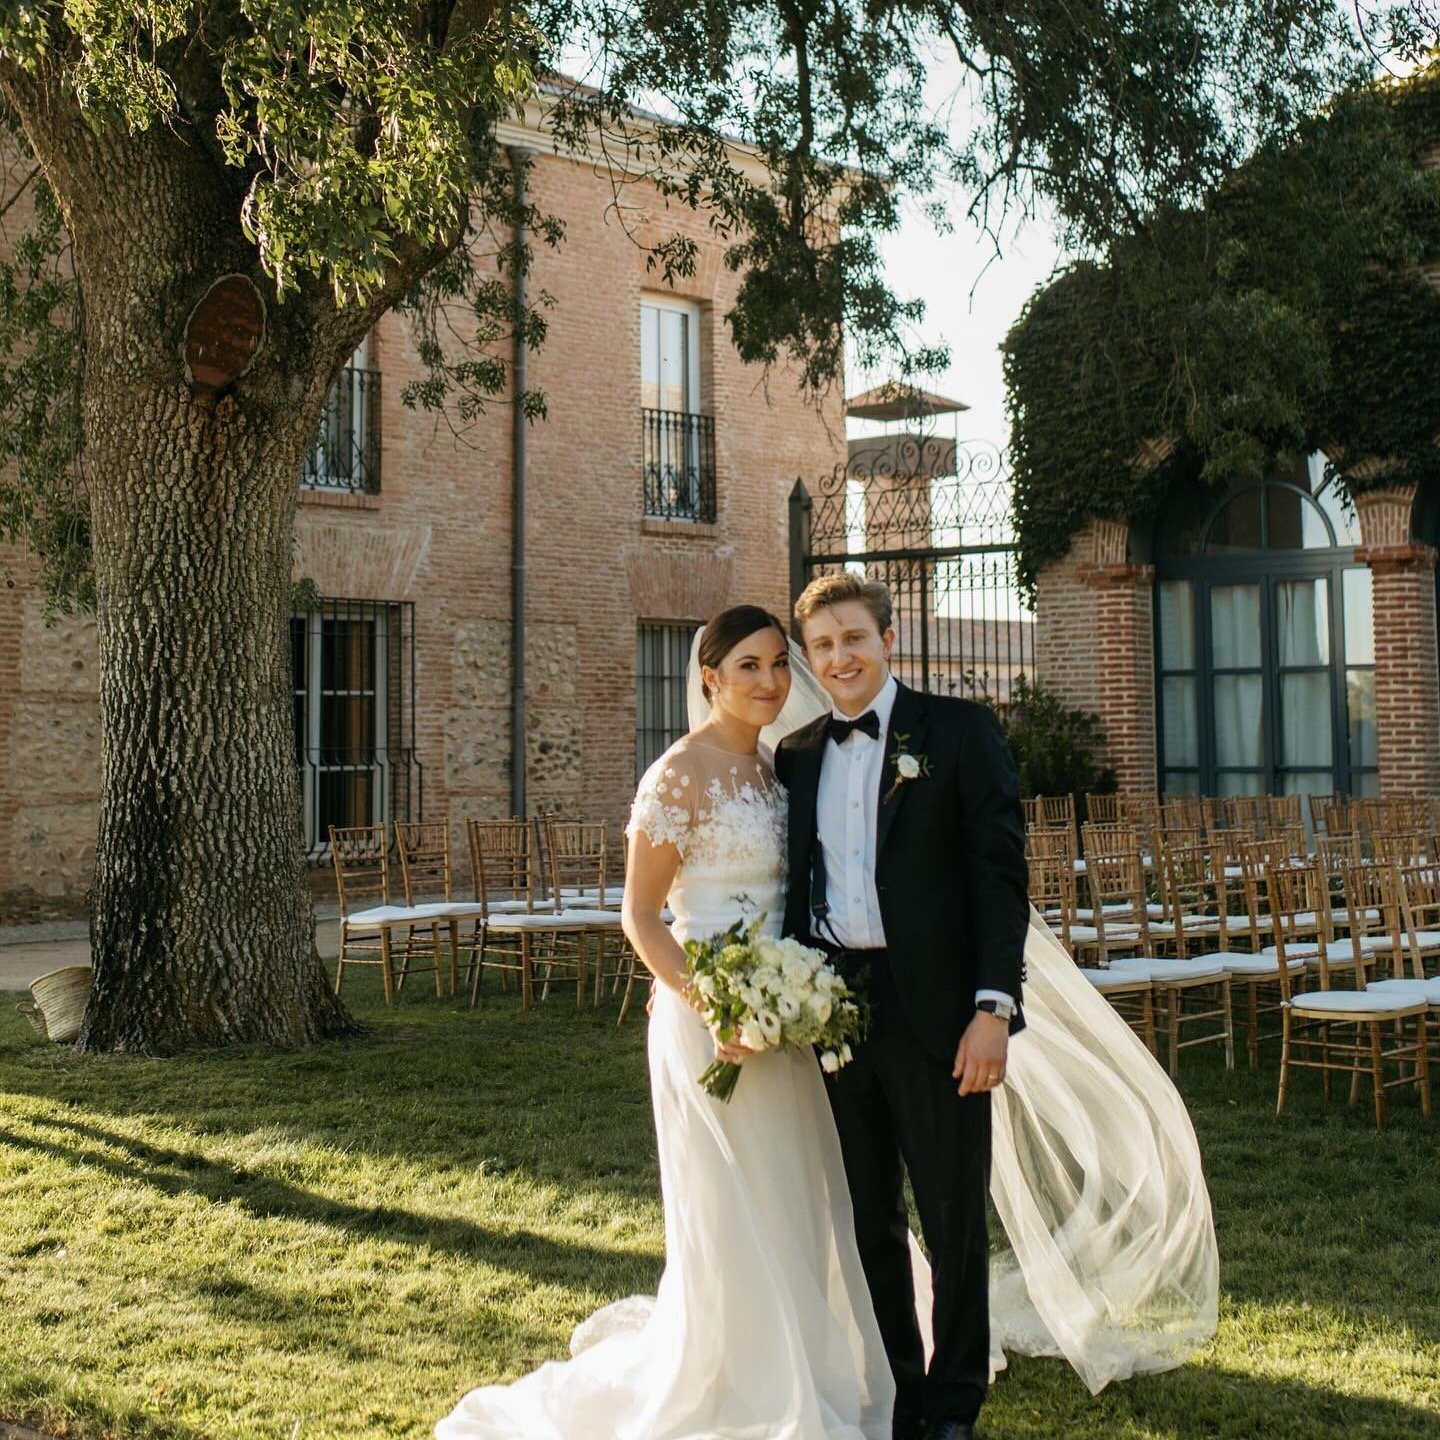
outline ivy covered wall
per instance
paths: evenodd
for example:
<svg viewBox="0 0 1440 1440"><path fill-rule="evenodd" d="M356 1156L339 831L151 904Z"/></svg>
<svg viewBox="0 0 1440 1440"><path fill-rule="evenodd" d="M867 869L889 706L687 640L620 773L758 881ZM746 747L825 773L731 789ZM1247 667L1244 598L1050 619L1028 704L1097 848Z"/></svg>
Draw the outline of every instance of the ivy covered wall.
<svg viewBox="0 0 1440 1440"><path fill-rule="evenodd" d="M1253 156L1202 208L1162 210L1101 260L1077 263L1032 299L1004 344L1016 510L1024 582L1032 589L1040 567L1065 556L1073 536L1092 518L1147 523L1179 486L1219 491L1231 483L1260 480L1279 460L1321 449L1331 458L1349 494L1440 477L1440 65L1417 79L1344 94L1306 125L1297 143Z"/></svg>

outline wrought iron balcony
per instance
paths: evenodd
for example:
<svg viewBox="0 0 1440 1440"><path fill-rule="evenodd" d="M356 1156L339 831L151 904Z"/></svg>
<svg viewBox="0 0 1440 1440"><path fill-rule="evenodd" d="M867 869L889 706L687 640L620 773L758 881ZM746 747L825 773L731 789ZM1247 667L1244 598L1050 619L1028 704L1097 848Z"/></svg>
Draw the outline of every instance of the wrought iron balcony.
<svg viewBox="0 0 1440 1440"><path fill-rule="evenodd" d="M314 442L303 463L302 488L378 495L380 488L380 373L375 371L349 367L341 371L332 385Z"/></svg>
<svg viewBox="0 0 1440 1440"><path fill-rule="evenodd" d="M644 445L644 513L648 517L710 523L716 519L716 484L713 416L648 409L642 410Z"/></svg>

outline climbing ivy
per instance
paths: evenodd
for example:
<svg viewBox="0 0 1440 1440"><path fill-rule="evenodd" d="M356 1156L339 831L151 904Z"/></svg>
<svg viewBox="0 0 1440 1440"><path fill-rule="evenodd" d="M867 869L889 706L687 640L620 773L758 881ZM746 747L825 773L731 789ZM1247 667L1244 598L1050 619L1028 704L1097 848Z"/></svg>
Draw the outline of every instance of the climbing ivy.
<svg viewBox="0 0 1440 1440"><path fill-rule="evenodd" d="M1004 344L1022 580L1032 589L1040 567L1064 555L1074 534L1092 517L1147 523L1180 489L1258 480L1287 456L1323 449L1349 495L1371 487L1440 477L1440 293L1425 277L1440 266L1440 172L1419 163L1440 141L1440 65L1407 82L1347 91L1305 125L1292 144L1263 148L1198 207L1154 211L1137 233L1113 244L1103 259L1078 262L1032 299Z"/></svg>

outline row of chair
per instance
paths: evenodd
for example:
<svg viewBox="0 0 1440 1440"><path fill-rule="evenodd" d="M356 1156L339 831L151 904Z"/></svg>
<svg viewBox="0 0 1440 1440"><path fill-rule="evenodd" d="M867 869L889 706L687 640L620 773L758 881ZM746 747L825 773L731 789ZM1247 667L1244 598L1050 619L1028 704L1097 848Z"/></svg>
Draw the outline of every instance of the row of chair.
<svg viewBox="0 0 1440 1440"><path fill-rule="evenodd" d="M1363 1071L1372 1081L1377 1125L1384 1126L1385 1092L1400 1083L1419 1087L1423 1112L1430 1113L1426 1016L1440 1005L1440 879L1431 848L1412 854L1369 847L1362 836L1321 836L1314 855L1305 849L1303 832L1289 826L1283 839L1246 840L1222 847L1162 839L1148 875L1138 829L1099 825L1087 835L1084 880L1089 905L1080 905L1080 881L1063 838L1043 830L1030 832L1031 897L1092 984L1116 1005L1154 1051L1163 1030L1172 1076L1190 1045L1219 1043L1233 1066L1235 992L1242 996L1250 1064L1256 1065L1264 1018L1280 1014L1281 1076L1278 1108L1284 1107L1292 1067L1322 1069L1327 1096L1334 1069L1348 1069L1353 1091ZM1354 1032L1337 1041L1335 1030Z"/></svg>
<svg viewBox="0 0 1440 1440"><path fill-rule="evenodd" d="M411 972L434 971L436 996L443 994L444 959L448 953L450 992L459 989L462 958L472 1006L478 1002L484 972L496 970L503 984L516 980L524 1009L554 984L574 981L578 1006L590 992L598 1005L608 982L613 991L624 987L620 1019L627 1015L636 979L636 959L620 928L620 889L610 883L607 823L543 819L469 819L465 825L470 871L470 897L457 897L451 847L451 826L447 820L329 828L330 847L340 907L340 943L335 985L339 994L349 965L379 966L387 1005Z"/></svg>

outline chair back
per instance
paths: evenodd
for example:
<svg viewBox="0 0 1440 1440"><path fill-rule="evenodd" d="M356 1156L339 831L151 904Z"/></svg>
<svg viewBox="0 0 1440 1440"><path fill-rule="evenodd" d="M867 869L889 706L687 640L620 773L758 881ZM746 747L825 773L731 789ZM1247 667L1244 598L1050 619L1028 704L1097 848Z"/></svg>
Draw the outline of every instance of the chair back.
<svg viewBox="0 0 1440 1440"><path fill-rule="evenodd" d="M1138 930L1138 934L1126 940L1127 946L1149 947L1147 896L1141 851L1134 831L1128 826L1112 827L1122 833L1114 838L1116 843L1093 846L1087 838L1085 872L1103 957L1115 940L1110 927L1120 926L1132 933Z"/></svg>
<svg viewBox="0 0 1440 1440"><path fill-rule="evenodd" d="M534 859L533 827L529 822L514 819L492 820L471 818L467 822L467 839L475 898L486 907L500 903L524 902L527 909L537 908L537 900L543 893Z"/></svg>
<svg viewBox="0 0 1440 1440"><path fill-rule="evenodd" d="M1264 839L1267 828L1265 803L1266 797L1259 795L1230 795L1221 798L1221 814L1226 828L1246 830L1257 839Z"/></svg>
<svg viewBox="0 0 1440 1440"><path fill-rule="evenodd" d="M1164 797L1160 804L1160 819L1162 829L1167 832L1174 830L1206 830L1207 822L1204 803L1198 795Z"/></svg>
<svg viewBox="0 0 1440 1440"><path fill-rule="evenodd" d="M1303 953L1319 951L1322 964L1322 985L1327 981L1323 961L1331 934L1328 886L1316 862L1283 856L1255 861L1258 889L1265 895L1280 963L1278 969L1282 999L1291 999L1291 978L1285 961L1299 951Z"/></svg>
<svg viewBox="0 0 1440 1440"><path fill-rule="evenodd" d="M1318 832L1323 829L1329 831L1327 820L1327 809L1331 809L1344 802L1344 797L1337 792L1324 793L1312 792L1307 796L1307 801L1312 831Z"/></svg>
<svg viewBox="0 0 1440 1440"><path fill-rule="evenodd" d="M1426 979L1425 955L1422 949L1420 933L1440 931L1440 871L1435 860L1422 863L1394 866L1397 889L1397 899L1405 932L1410 960L1411 978ZM1433 944L1429 954L1434 955Z"/></svg>
<svg viewBox="0 0 1440 1440"><path fill-rule="evenodd" d="M1160 860L1161 890L1164 919L1174 927L1173 943L1180 959L1193 951L1229 948L1229 932L1224 901L1225 891L1223 878L1213 866L1208 848L1197 838L1192 844L1165 845ZM1214 920L1215 925L1194 923Z"/></svg>
<svg viewBox="0 0 1440 1440"><path fill-rule="evenodd" d="M345 917L354 911L388 904L390 900L389 843L386 825L350 827L330 826L328 833L341 917Z"/></svg>
<svg viewBox="0 0 1440 1440"><path fill-rule="evenodd" d="M395 822L396 848L400 857L402 881L406 905L415 905L428 898L449 901L454 899L450 827L447 821Z"/></svg>
<svg viewBox="0 0 1440 1440"><path fill-rule="evenodd" d="M1351 938L1356 958L1356 990L1363 989L1369 978L1369 971L1382 957L1360 943L1362 937L1383 934L1390 940L1387 954L1392 975L1383 979L1402 977L1406 948L1399 896L1399 877L1396 868L1389 863L1362 860L1344 865L1341 871ZM1328 987L1322 965L1322 989Z"/></svg>
<svg viewBox="0 0 1440 1440"><path fill-rule="evenodd" d="M1072 857L1060 845L1042 845L1030 853L1028 860L1028 890L1031 903L1052 926L1058 924L1060 942L1068 951L1071 946L1071 930L1077 904L1077 879Z"/></svg>
<svg viewBox="0 0 1440 1440"><path fill-rule="evenodd" d="M1300 794L1286 794L1284 795L1268 795L1261 797L1263 822L1268 830L1284 827L1299 827L1303 833L1304 823Z"/></svg>
<svg viewBox="0 0 1440 1440"><path fill-rule="evenodd" d="M1085 818L1088 823L1116 823L1120 820L1119 799L1118 791L1104 793L1086 793L1084 802Z"/></svg>
<svg viewBox="0 0 1440 1440"><path fill-rule="evenodd" d="M561 821L552 819L543 824L543 837L549 865L550 892L560 907L572 899L589 908L605 908L607 896L608 828L606 822Z"/></svg>
<svg viewBox="0 0 1440 1440"><path fill-rule="evenodd" d="M1430 839L1425 833L1400 833L1378 832L1372 836L1372 850L1375 859L1394 865L1421 865L1434 856Z"/></svg>

